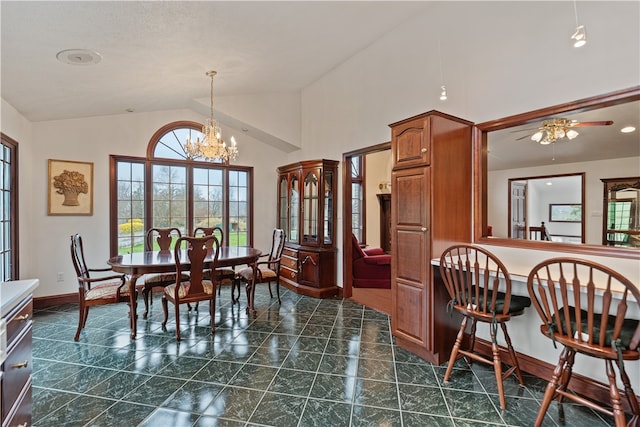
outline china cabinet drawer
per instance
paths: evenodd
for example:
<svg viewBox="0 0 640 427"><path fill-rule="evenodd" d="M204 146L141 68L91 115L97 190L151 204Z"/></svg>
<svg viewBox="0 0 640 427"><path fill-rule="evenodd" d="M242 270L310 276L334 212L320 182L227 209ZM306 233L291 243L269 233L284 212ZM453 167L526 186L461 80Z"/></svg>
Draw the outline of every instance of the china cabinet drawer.
<svg viewBox="0 0 640 427"><path fill-rule="evenodd" d="M282 253L283 255L283 257L287 257L295 259L299 258L298 257L298 251L296 250L285 246Z"/></svg>
<svg viewBox="0 0 640 427"><path fill-rule="evenodd" d="M281 266L280 273L281 278L284 278L290 281L297 282L298 278L298 271L287 268Z"/></svg>
<svg viewBox="0 0 640 427"><path fill-rule="evenodd" d="M287 256L282 256L281 261L281 266L286 267L292 270L296 270L297 272L298 263L298 259Z"/></svg>

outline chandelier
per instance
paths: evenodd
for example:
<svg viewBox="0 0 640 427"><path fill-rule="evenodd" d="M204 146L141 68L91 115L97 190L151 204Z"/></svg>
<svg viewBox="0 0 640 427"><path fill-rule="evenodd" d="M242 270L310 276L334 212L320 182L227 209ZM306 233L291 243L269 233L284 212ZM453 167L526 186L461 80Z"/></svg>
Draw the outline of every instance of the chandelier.
<svg viewBox="0 0 640 427"><path fill-rule="evenodd" d="M203 137L202 142L199 137L195 142L188 138L185 144L185 149L187 156L191 159L201 159L211 161L218 161L227 162L230 160L235 160L238 154L235 138L231 136L231 145L227 146L226 142L222 138L221 129L217 122L213 116L214 107L213 106L213 79L217 72L212 70L205 74L211 78L210 93L210 118L207 119L202 129Z"/></svg>
<svg viewBox="0 0 640 427"><path fill-rule="evenodd" d="M536 133L531 136L531 140L538 142L544 145L555 143L558 139L567 138L571 140L577 137L579 133L571 128L576 123L571 120L563 118L555 118L543 122L541 127Z"/></svg>

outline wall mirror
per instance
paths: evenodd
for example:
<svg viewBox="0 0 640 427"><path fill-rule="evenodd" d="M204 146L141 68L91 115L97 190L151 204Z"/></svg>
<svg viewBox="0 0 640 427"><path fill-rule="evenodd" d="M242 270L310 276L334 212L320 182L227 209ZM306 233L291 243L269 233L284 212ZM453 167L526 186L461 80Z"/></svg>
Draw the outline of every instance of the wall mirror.
<svg viewBox="0 0 640 427"><path fill-rule="evenodd" d="M509 178L508 211L508 222L501 217L503 209L493 209L489 215L489 225L492 231L491 235L505 236L511 239L540 240L571 243L585 243L583 206L584 202L584 173L572 174ZM492 201L494 206L501 205L496 196ZM506 231L502 229L501 225L509 225Z"/></svg>
<svg viewBox="0 0 640 427"><path fill-rule="evenodd" d="M474 186L475 196L475 241L486 244L633 258L640 258L640 248L627 246L610 245L603 241L604 223L607 213L603 206L604 179L637 177L640 163L640 86L622 90L483 123L477 125L474 152L478 184ZM539 177L584 174L583 185L582 221L584 230L581 237L584 243L561 241L536 241L512 238L509 233L511 208L509 180L521 177ZM575 194L567 194L567 201L553 204L574 204ZM635 131L624 133L621 129L635 126Z"/></svg>
<svg viewBox="0 0 640 427"><path fill-rule="evenodd" d="M640 210L638 204L640 200L640 177L633 177L631 178L603 179L604 187L603 212L605 212L603 224L602 244L610 246L640 248Z"/></svg>

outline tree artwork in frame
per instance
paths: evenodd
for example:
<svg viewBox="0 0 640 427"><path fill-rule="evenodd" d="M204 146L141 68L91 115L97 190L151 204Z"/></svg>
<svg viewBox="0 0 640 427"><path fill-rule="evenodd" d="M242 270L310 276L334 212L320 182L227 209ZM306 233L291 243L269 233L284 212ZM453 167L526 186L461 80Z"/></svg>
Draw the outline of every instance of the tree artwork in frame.
<svg viewBox="0 0 640 427"><path fill-rule="evenodd" d="M549 222L582 222L582 204L549 204Z"/></svg>
<svg viewBox="0 0 640 427"><path fill-rule="evenodd" d="M93 163L85 162L48 159L48 215L93 215Z"/></svg>

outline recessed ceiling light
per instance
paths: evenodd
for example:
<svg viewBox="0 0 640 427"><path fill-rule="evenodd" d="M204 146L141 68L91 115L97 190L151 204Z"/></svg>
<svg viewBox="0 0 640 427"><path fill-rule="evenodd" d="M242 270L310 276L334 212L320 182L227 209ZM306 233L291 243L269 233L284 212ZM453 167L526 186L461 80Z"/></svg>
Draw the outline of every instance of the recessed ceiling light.
<svg viewBox="0 0 640 427"><path fill-rule="evenodd" d="M72 65L93 65L99 63L103 57L97 52L85 49L69 49L61 51L56 54L56 58L61 62Z"/></svg>
<svg viewBox="0 0 640 427"><path fill-rule="evenodd" d="M623 133L630 133L635 131L636 129L635 127L631 126L627 126L621 129L622 134Z"/></svg>
<svg viewBox="0 0 640 427"><path fill-rule="evenodd" d="M551 186L554 184L550 181L549 181L547 182L546 183L547 186Z"/></svg>

